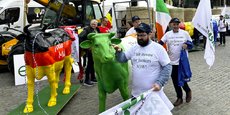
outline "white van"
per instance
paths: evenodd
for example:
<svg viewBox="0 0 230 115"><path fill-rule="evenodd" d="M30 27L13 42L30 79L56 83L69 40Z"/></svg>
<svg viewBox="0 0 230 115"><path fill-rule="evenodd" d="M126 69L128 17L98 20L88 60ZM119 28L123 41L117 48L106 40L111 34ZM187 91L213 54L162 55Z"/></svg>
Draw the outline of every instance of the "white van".
<svg viewBox="0 0 230 115"><path fill-rule="evenodd" d="M24 14L26 13L24 9L25 9L25 5L24 0L0 0L0 31L4 31L5 29L3 28L10 26L10 28L17 29L15 30L23 31L23 27L29 23L34 24L39 24L45 11L45 7L44 7L41 5L32 0L28 3L27 17L26 19ZM8 30L13 32L11 33L19 34L18 32L11 30Z"/></svg>

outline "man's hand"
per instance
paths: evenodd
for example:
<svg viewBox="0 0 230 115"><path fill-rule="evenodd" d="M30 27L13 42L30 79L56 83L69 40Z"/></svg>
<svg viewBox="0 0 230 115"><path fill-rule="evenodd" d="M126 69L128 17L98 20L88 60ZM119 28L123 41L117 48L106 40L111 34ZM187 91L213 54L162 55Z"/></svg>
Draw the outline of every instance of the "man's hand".
<svg viewBox="0 0 230 115"><path fill-rule="evenodd" d="M182 47L183 49L187 49L187 44L184 43Z"/></svg>
<svg viewBox="0 0 230 115"><path fill-rule="evenodd" d="M112 45L116 51L121 52L122 50L119 46L119 45L112 44L114 45Z"/></svg>
<svg viewBox="0 0 230 115"><path fill-rule="evenodd" d="M153 91L159 91L161 88L159 84L155 83L154 83L152 87Z"/></svg>

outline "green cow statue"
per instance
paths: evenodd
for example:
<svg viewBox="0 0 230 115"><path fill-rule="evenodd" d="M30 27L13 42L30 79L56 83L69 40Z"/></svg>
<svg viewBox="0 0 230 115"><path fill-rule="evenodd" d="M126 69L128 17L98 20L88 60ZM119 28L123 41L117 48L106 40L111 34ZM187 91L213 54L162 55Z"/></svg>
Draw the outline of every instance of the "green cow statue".
<svg viewBox="0 0 230 115"><path fill-rule="evenodd" d="M120 63L116 61L115 56L115 51L112 45L113 44L120 44L122 40L118 39L112 39L112 37L116 34L114 33L92 33L87 36L88 40L83 41L80 45L81 48L86 49L90 48L92 51L93 58L94 62L94 66L96 74L96 78L98 82L99 102L99 111L100 113L104 111L105 111L106 99L106 94L108 93L112 93L117 89L119 89L121 95L124 100L127 100L129 97L129 93L128 86L129 78L128 63Z"/></svg>

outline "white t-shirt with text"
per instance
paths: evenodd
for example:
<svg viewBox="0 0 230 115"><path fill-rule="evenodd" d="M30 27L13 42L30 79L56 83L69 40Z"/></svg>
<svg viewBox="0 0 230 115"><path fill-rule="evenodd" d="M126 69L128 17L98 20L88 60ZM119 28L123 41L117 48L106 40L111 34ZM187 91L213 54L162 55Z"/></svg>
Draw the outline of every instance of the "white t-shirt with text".
<svg viewBox="0 0 230 115"><path fill-rule="evenodd" d="M131 60L132 66L132 77L133 75L132 82L132 95L136 97L137 96L138 96L142 93L152 88L152 87L156 80L159 76L161 69L162 71L162 66L164 66L170 63L170 60L165 49L159 44L155 42L150 41L151 43L144 47L142 47L137 44L135 45L125 52L126 58L129 60Z"/></svg>
<svg viewBox="0 0 230 115"><path fill-rule="evenodd" d="M185 31L181 29L179 29L179 31L175 33L172 31L174 30L172 30L168 32L162 37L161 41L162 41L167 44L169 58L170 58L172 66L173 65L179 65L180 54L182 49L183 44L186 42L187 42L187 40L192 42L192 40L187 31ZM188 55L188 51L186 49L186 51Z"/></svg>

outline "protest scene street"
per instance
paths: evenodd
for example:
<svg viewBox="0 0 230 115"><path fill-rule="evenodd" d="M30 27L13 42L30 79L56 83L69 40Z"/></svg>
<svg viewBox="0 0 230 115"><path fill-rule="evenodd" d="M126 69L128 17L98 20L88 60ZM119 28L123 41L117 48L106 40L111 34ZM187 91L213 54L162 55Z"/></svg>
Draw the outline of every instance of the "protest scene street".
<svg viewBox="0 0 230 115"><path fill-rule="evenodd" d="M214 65L210 69L203 58L204 54L204 51L189 52L189 55L191 67L193 74L191 81L190 86L193 90L193 97L191 102L189 103L184 102L183 104L178 107L176 107L171 111L175 115L230 115L230 96L229 92L230 88L229 77L230 74L229 69L229 61L230 53L228 50L230 47L229 43L230 37L227 37L227 42L225 47L221 46L216 47L216 51L215 55L216 57ZM98 93L97 86L95 85L92 87L82 86L70 101L63 109L60 113L60 115L72 115L73 113L76 115L94 115L98 114ZM0 94L1 98L0 113L4 115L11 111L26 100L26 92L27 90L25 85L15 87L14 84L11 73L7 72L2 72L0 75L2 80L1 81ZM123 101L118 90L115 93L108 95L106 108L110 108ZM171 102L175 101L175 94L172 83L171 78L168 83L163 90L168 97ZM79 82L76 78L77 74L73 74L71 80L73 84L79 84ZM42 81L39 85L39 89L49 84L45 81Z"/></svg>
<svg viewBox="0 0 230 115"><path fill-rule="evenodd" d="M0 115L121 115L230 115L230 51L230 0L224 0L115 0L7 0L0 0L0 111Z"/></svg>

